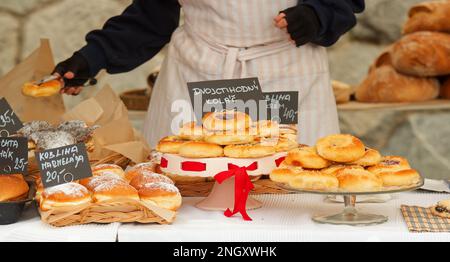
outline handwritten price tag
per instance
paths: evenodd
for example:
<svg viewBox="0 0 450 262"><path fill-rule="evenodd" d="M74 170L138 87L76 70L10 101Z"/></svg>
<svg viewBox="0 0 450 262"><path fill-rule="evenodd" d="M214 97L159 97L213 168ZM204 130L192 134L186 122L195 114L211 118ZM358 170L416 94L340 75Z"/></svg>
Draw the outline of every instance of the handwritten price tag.
<svg viewBox="0 0 450 262"><path fill-rule="evenodd" d="M264 96L267 101L269 118L282 124L298 124L298 107L299 109L298 99L299 95L298 92L293 91L291 92L272 92L264 93Z"/></svg>
<svg viewBox="0 0 450 262"><path fill-rule="evenodd" d="M20 174L27 175L28 159L28 140L25 138L0 138L0 175L16 174Z"/></svg>
<svg viewBox="0 0 450 262"><path fill-rule="evenodd" d="M15 133L24 126L13 110L5 98L1 98L0 101L0 137L8 137L15 134Z"/></svg>
<svg viewBox="0 0 450 262"><path fill-rule="evenodd" d="M86 149L84 142L79 144L58 148L35 153L43 184L45 188L72 182L84 178L91 177L92 173Z"/></svg>

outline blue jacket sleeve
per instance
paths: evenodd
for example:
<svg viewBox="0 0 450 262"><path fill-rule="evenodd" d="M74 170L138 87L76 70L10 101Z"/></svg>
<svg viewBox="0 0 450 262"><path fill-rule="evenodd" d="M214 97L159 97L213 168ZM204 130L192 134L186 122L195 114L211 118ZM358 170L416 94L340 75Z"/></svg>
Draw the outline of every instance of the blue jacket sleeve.
<svg viewBox="0 0 450 262"><path fill-rule="evenodd" d="M149 60L159 52L170 40L172 34L179 25L180 11L180 6L177 0L133 0L132 4L120 15L109 19L101 30L96 30L89 33L86 37L87 44L79 51L88 62L92 76L96 75L101 69L106 69L111 74L117 73L128 72Z"/></svg>
<svg viewBox="0 0 450 262"><path fill-rule="evenodd" d="M355 13L360 13L364 11L365 7L365 0L304 0L298 4L306 5L314 9L319 18L321 25L321 30L318 39L312 42L319 45L328 47L337 42L340 37L356 25L357 20L356 19Z"/></svg>

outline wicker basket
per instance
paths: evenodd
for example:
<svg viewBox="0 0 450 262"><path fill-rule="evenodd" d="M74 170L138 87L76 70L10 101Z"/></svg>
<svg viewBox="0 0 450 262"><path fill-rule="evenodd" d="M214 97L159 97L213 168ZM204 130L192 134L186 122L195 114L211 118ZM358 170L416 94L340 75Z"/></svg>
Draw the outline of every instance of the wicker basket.
<svg viewBox="0 0 450 262"><path fill-rule="evenodd" d="M147 89L140 89L138 90L133 90L122 93L120 96L121 99L126 106L128 110L141 111L146 111L148 108L150 101L151 96Z"/></svg>
<svg viewBox="0 0 450 262"><path fill-rule="evenodd" d="M211 190L215 183L214 181L203 181L201 182L176 182L176 185L179 189L183 197L204 197L208 196ZM260 179L254 182L253 183L255 187L250 194L258 195L259 194L286 194L290 192L284 189L283 189L278 186L266 176L265 176Z"/></svg>
<svg viewBox="0 0 450 262"><path fill-rule="evenodd" d="M111 202L93 203L82 205L75 207L69 207L57 208L46 211L40 211L42 221L53 226L60 227L93 223L106 224L118 222L125 223L134 223L134 222L146 224L152 223L163 224L169 224L173 222L176 216L176 212L164 209L139 201L128 199L124 199Z"/></svg>

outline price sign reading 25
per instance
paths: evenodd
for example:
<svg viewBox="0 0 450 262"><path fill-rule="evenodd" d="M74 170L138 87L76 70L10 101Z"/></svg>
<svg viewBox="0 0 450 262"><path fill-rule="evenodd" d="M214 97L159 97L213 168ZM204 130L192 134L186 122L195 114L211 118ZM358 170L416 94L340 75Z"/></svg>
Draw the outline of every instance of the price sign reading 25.
<svg viewBox="0 0 450 262"><path fill-rule="evenodd" d="M92 176L92 173L86 149L84 142L79 144L73 145L37 152L36 153L36 159L40 172L43 184L45 188L51 187L71 182Z"/></svg>

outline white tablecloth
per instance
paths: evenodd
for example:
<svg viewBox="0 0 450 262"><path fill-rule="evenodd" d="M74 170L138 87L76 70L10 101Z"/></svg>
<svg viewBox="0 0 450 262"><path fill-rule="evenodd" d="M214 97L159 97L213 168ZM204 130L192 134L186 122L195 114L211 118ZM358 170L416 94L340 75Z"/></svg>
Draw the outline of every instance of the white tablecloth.
<svg viewBox="0 0 450 262"><path fill-rule="evenodd" d="M21 220L18 223L10 225L0 226L0 242L113 242L117 240L117 234L120 223L115 223L107 225L97 225L93 224L89 225L74 226L61 228L54 227L41 222L39 215L33 204L26 208Z"/></svg>
<svg viewBox="0 0 450 262"><path fill-rule="evenodd" d="M386 203L368 204L357 204L358 209L364 212L387 215L390 219L385 224L355 227L318 224L310 220L313 214L331 214L340 212L344 204L334 203L324 203L324 196L307 194L289 195L264 195L255 197L264 203L263 208L248 212L253 219L253 222L245 222L238 216L230 219L223 216L222 212L211 212L201 211L193 206L200 198L186 198L177 218L173 225L149 225L125 224L120 226L118 234L118 241L178 242L207 241L219 242L286 241L356 241L360 242L369 241L450 241L450 233L409 233L400 211L400 206L404 204L409 205L430 206L441 200L450 198L449 194L410 192L393 195L393 199Z"/></svg>

